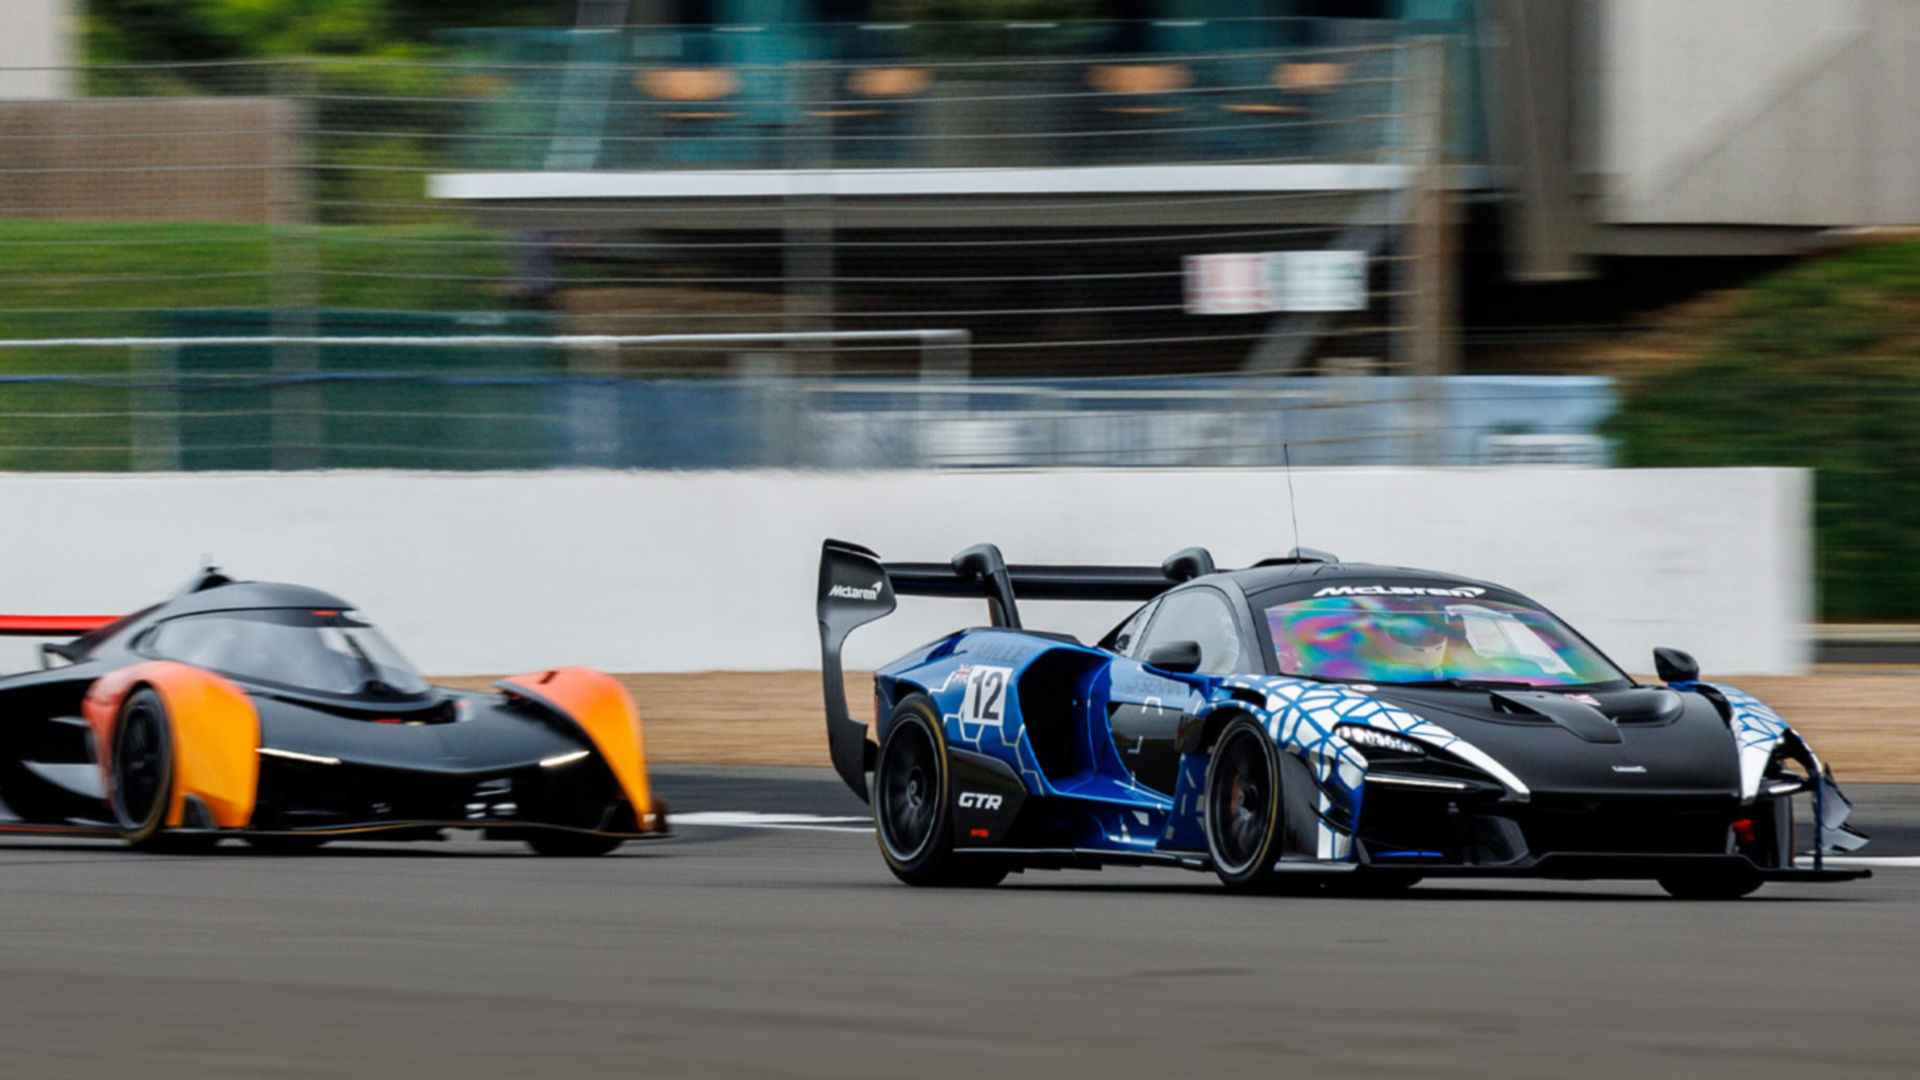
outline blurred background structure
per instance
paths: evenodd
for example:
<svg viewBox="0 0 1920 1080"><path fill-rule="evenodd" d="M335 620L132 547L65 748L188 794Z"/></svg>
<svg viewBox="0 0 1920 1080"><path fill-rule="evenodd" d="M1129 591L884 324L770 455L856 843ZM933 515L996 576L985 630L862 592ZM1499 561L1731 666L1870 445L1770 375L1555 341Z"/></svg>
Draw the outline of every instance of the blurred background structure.
<svg viewBox="0 0 1920 1080"><path fill-rule="evenodd" d="M1920 248L1885 230L1920 220L1920 15L1900 0L995 0L490 0L451 7L426 1L10 0L0 78L0 467L11 470L1129 466L1541 463L1815 465L1822 605L1831 618L1920 615L1920 400L1913 319Z"/></svg>

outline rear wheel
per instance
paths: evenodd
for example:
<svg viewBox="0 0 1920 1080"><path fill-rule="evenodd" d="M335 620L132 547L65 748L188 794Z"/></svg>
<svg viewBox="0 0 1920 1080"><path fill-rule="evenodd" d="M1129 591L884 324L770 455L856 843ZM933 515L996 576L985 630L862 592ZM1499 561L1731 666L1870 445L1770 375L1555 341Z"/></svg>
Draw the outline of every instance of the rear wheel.
<svg viewBox="0 0 1920 1080"><path fill-rule="evenodd" d="M949 804L947 759L938 710L927 696L915 694L903 698L893 711L876 759L873 802L879 846L890 869L900 881L919 886L979 887L995 885L1009 873L1005 865L988 857L955 853Z"/></svg>
<svg viewBox="0 0 1920 1080"><path fill-rule="evenodd" d="M1764 882L1756 871L1743 869L1692 872L1672 874L1658 878L1659 885L1674 898L1685 900L1728 900L1741 898L1755 892Z"/></svg>
<svg viewBox="0 0 1920 1080"><path fill-rule="evenodd" d="M218 840L213 835L168 833L164 822L173 796L173 749L170 725L164 702L154 690L142 688L127 697L114 727L111 763L112 786L111 799L117 831L128 844L145 851L191 852L211 848Z"/></svg>
<svg viewBox="0 0 1920 1080"><path fill-rule="evenodd" d="M1283 877L1272 869L1280 854L1282 806L1280 772L1276 749L1261 726L1244 716L1231 721L1216 743L1208 766L1205 831L1215 872L1228 888L1237 891L1273 891Z"/></svg>
<svg viewBox="0 0 1920 1080"><path fill-rule="evenodd" d="M590 833L540 830L527 835L527 843L534 852L544 856L567 857L589 857L607 855L625 843L622 837Z"/></svg>

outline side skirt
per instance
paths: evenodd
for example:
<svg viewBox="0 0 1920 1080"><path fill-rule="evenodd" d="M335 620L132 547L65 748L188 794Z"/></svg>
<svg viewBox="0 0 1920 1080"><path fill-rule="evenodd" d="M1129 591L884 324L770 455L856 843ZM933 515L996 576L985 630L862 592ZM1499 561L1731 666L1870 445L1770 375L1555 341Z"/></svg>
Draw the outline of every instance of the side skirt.
<svg viewBox="0 0 1920 1080"><path fill-rule="evenodd" d="M1205 871L1212 867L1204 854L1140 853L1115 852L1092 849L968 848L954 850L956 856L1005 860L1020 869L1101 869L1107 866L1153 866Z"/></svg>
<svg viewBox="0 0 1920 1080"><path fill-rule="evenodd" d="M1760 867L1741 855L1628 854L1559 853L1495 866L1447 865L1424 866L1410 861L1390 864L1392 869L1416 873L1424 877L1489 878L1524 878L1558 880L1651 880L1666 874L1695 870L1745 871L1757 874L1764 881L1830 882L1866 878L1873 872L1867 868L1784 868Z"/></svg>
<svg viewBox="0 0 1920 1080"><path fill-rule="evenodd" d="M1101 869L1108 866L1167 867L1197 871L1212 871L1212 862L1205 853L1130 853L1089 849L972 848L955 850L956 856L989 857L1005 860L1022 869ZM1289 857L1276 864L1274 868L1278 872L1328 875L1350 872L1358 868L1353 862L1338 862Z"/></svg>
<svg viewBox="0 0 1920 1080"><path fill-rule="evenodd" d="M295 830L174 828L166 831L169 836L213 836L223 838L269 837L340 837L361 836L391 840L443 839L441 833L452 830L481 831L487 840L516 840L535 832L559 832L621 837L629 841L663 838L671 834L667 831L635 832L610 831L533 823L521 823L504 826L461 821L398 821L364 825ZM71 825L0 822L0 836L32 836L101 839L119 839L119 833L110 826Z"/></svg>

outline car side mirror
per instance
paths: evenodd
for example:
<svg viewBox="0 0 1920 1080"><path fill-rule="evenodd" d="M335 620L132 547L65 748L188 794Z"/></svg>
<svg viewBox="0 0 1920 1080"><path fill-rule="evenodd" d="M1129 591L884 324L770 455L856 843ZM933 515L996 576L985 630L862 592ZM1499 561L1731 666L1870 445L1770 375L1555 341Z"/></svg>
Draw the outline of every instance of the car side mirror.
<svg viewBox="0 0 1920 1080"><path fill-rule="evenodd" d="M1200 645L1189 639L1164 643L1149 650L1145 659L1147 665L1178 674L1192 674L1198 670L1202 657Z"/></svg>
<svg viewBox="0 0 1920 1080"><path fill-rule="evenodd" d="M1661 680L1669 684L1680 682L1692 682L1698 680L1700 672L1698 662L1688 653L1682 650L1664 647L1654 649L1655 670Z"/></svg>

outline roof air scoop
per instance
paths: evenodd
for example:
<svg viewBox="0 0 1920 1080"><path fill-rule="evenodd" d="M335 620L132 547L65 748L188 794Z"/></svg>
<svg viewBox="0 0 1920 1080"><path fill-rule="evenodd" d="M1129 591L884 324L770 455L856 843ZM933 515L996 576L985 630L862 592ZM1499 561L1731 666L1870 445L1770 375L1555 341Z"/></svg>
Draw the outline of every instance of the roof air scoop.
<svg viewBox="0 0 1920 1080"><path fill-rule="evenodd" d="M211 563L207 563L176 593L176 597L190 595L232 584L236 581Z"/></svg>
<svg viewBox="0 0 1920 1080"><path fill-rule="evenodd" d="M1301 547L1295 547L1288 555L1264 559L1255 564L1260 567L1309 563L1339 564L1341 560L1336 554L1316 549Z"/></svg>

